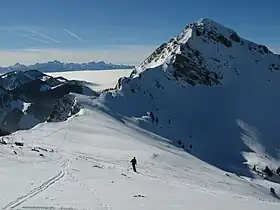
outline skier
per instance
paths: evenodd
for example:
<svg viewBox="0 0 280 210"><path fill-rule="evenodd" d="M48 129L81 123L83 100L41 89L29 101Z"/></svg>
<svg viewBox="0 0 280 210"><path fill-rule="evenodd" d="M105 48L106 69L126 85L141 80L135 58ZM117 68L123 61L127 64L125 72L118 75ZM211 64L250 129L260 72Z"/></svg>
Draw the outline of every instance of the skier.
<svg viewBox="0 0 280 210"><path fill-rule="evenodd" d="M136 170L136 167L135 167L137 163L135 156L130 162L131 162L133 169L134 172L138 172Z"/></svg>
<svg viewBox="0 0 280 210"><path fill-rule="evenodd" d="M275 194L275 189L271 187L270 190L271 193L274 194Z"/></svg>

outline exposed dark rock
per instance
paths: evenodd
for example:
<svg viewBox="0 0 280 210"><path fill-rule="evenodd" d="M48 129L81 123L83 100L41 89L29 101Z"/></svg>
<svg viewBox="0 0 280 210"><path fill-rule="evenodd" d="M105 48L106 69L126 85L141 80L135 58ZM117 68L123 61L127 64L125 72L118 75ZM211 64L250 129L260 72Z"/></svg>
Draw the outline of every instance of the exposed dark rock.
<svg viewBox="0 0 280 210"><path fill-rule="evenodd" d="M221 76L217 74L218 73L206 69L187 57L181 54L177 54L179 55L176 55L176 59L173 65L176 71L172 74L176 76L177 77L179 77L184 80L188 83L194 86L197 84L202 84L211 86L215 85L219 85L220 83Z"/></svg>
<svg viewBox="0 0 280 210"><path fill-rule="evenodd" d="M201 34L199 30L200 29L196 29L196 34L197 36L201 36Z"/></svg>
<svg viewBox="0 0 280 210"><path fill-rule="evenodd" d="M76 114L80 109L76 103L74 95L70 95L70 93L78 93L96 97L98 94L86 86L86 82L74 80L70 81L61 77L54 78L36 70L29 70L24 72L19 71L11 72L0 76L0 135L4 136L21 129L29 129L36 125L49 119L50 121L56 119L55 121L65 120L72 115Z"/></svg>
<svg viewBox="0 0 280 210"><path fill-rule="evenodd" d="M145 198L145 196L143 195L137 194L139 195L135 195L132 197L136 197Z"/></svg>
<svg viewBox="0 0 280 210"><path fill-rule="evenodd" d="M31 151L40 152L38 149L34 148L32 148Z"/></svg>
<svg viewBox="0 0 280 210"><path fill-rule="evenodd" d="M46 152L49 151L47 149L40 147L38 147L36 148Z"/></svg>
<svg viewBox="0 0 280 210"><path fill-rule="evenodd" d="M280 64L270 64L269 67L270 70L273 71L280 71Z"/></svg>
<svg viewBox="0 0 280 210"><path fill-rule="evenodd" d="M0 140L0 144L7 145L7 143L3 138L1 139Z"/></svg>
<svg viewBox="0 0 280 210"><path fill-rule="evenodd" d="M268 54L269 52L268 48L266 46L262 45L262 48L265 53Z"/></svg>
<svg viewBox="0 0 280 210"><path fill-rule="evenodd" d="M223 44L227 47L228 47L228 48L232 46L232 42L226 38L222 35L220 35L216 37L216 41L217 41Z"/></svg>
<svg viewBox="0 0 280 210"><path fill-rule="evenodd" d="M69 117L78 113L80 109L80 108L78 104L76 104L75 97L76 96L70 95L66 95L62 98L57 100L55 105L54 106L53 111L50 115L50 117L46 120L49 122L58 122L67 120L68 118Z"/></svg>
<svg viewBox="0 0 280 210"><path fill-rule="evenodd" d="M22 142L15 142L15 145L18 146L24 146L24 143Z"/></svg>
<svg viewBox="0 0 280 210"><path fill-rule="evenodd" d="M278 167L276 171L277 174L280 175L280 167Z"/></svg>
<svg viewBox="0 0 280 210"><path fill-rule="evenodd" d="M237 33L234 33L230 35L230 39L238 43L240 43L241 40Z"/></svg>

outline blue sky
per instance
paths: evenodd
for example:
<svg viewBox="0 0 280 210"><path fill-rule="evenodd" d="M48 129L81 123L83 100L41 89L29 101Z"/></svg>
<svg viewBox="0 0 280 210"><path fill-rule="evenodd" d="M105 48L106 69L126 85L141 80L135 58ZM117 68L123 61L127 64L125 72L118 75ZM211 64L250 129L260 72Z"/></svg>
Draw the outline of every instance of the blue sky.
<svg viewBox="0 0 280 210"><path fill-rule="evenodd" d="M0 0L0 38L1 42L0 51L0 65L6 65L18 62L27 63L38 62L50 59L56 59L82 62L88 60L103 60L118 63L138 64L155 48L180 32L185 25L204 17L215 20L235 30L242 36L251 40L267 45L276 52L280 53L280 0L274 0L250 0L246 1L242 0L223 1L219 0L212 1L204 0L141 0L136 1L130 0Z"/></svg>

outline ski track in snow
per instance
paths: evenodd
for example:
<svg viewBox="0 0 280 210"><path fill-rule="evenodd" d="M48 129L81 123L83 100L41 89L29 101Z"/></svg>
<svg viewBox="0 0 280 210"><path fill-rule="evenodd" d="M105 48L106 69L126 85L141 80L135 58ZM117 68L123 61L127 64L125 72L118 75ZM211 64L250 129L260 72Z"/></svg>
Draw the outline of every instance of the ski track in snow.
<svg viewBox="0 0 280 210"><path fill-rule="evenodd" d="M15 208L22 204L28 200L34 197L40 193L46 190L51 186L58 182L59 181L67 174L66 172L68 165L69 167L70 159L67 159L63 165L61 167L61 171L56 175L40 185L39 187L35 188L31 191L25 195L19 197L15 200L6 205L3 209L10 209ZM56 130L43 136L44 137L49 137L57 133L66 129L69 129L65 132L64 137L62 143L59 147L59 150L64 144L66 139L69 132L71 128L71 125L68 125L64 127Z"/></svg>
<svg viewBox="0 0 280 210"><path fill-rule="evenodd" d="M99 197L97 192L95 192L97 191L93 189L89 187L88 186L88 185L81 181L77 179L72 175L74 174L69 173L70 178L76 182L83 188L84 188L95 197L98 202L98 204L96 208L99 210L109 210L112 208L107 204L103 203Z"/></svg>
<svg viewBox="0 0 280 210"><path fill-rule="evenodd" d="M44 210L80 210L76 208L72 208L56 207L51 207L35 206L26 206L21 208L22 209L30 209L41 210L39 209Z"/></svg>
<svg viewBox="0 0 280 210"><path fill-rule="evenodd" d="M3 209L10 209L15 208L22 204L31 198L32 198L38 194L46 190L60 180L66 175L66 172L67 168L69 165L70 160L69 159L65 161L65 162L61 167L61 171L56 175L40 185L39 187L33 189L33 190L26 194L19 197L15 200L6 205Z"/></svg>
<svg viewBox="0 0 280 210"><path fill-rule="evenodd" d="M122 209L221 209L227 207L235 209L246 209L247 204L253 204L253 209L276 209L279 204L276 200L272 201L267 194L269 188L265 189L260 184L258 188L255 183L241 177L235 177L233 173L228 176L215 168L173 148L159 142L149 133L139 132L128 124L125 125L98 110L88 107L82 115L78 115L62 123L51 123L41 124L29 131L20 131L14 138L24 138L28 147L35 145L50 149L55 148L58 155L56 163L62 162L61 169L57 169L49 176L43 184L37 183L37 187L32 190L28 190L19 197L8 203L3 209L12 209L16 208L27 209L47 209L62 210L97 209L101 210ZM134 174L126 165L130 156L135 154L139 160L137 169L140 173ZM72 203L72 199L77 199L77 203ZM161 196L153 196L158 192ZM223 198L227 201L224 206ZM208 206L203 208L203 203ZM87 97L79 100L87 100ZM91 104L90 99L87 104ZM35 168L34 173L38 173Z"/></svg>

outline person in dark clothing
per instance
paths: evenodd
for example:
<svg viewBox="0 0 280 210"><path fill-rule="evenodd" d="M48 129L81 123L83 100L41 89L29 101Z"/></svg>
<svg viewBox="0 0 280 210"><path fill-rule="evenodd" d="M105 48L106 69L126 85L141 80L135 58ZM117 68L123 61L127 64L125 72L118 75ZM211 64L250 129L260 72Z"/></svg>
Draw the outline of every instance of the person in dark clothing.
<svg viewBox="0 0 280 210"><path fill-rule="evenodd" d="M134 172L138 172L136 170L136 166L137 162L135 157L129 162L131 162L133 169Z"/></svg>
<svg viewBox="0 0 280 210"><path fill-rule="evenodd" d="M268 167L267 165L263 171L263 172L267 174L267 176L271 177L272 175L273 177L273 173Z"/></svg>
<svg viewBox="0 0 280 210"><path fill-rule="evenodd" d="M256 165L253 166L253 171L256 171Z"/></svg>

